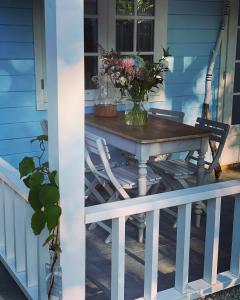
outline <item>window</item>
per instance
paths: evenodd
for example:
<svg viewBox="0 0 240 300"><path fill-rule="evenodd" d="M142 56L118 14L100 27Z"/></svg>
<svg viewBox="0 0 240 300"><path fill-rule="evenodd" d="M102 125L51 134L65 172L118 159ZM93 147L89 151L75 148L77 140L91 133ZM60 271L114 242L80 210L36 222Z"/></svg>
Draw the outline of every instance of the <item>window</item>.
<svg viewBox="0 0 240 300"><path fill-rule="evenodd" d="M135 54L139 53L143 58L152 61L158 61L162 55L162 48L166 46L167 18L167 0L84 0L84 27L85 77L86 105L92 105L94 99L96 95L96 87L91 78L98 73L99 62L98 61L98 45L101 45L105 50L117 49L124 55ZM44 29L44 13L43 0L33 0L34 4L34 25L35 47L36 73L36 79L37 109L47 109L47 94L46 83ZM152 100L164 100L161 89L160 92L152 96ZM43 12L40 15L39 11Z"/></svg>

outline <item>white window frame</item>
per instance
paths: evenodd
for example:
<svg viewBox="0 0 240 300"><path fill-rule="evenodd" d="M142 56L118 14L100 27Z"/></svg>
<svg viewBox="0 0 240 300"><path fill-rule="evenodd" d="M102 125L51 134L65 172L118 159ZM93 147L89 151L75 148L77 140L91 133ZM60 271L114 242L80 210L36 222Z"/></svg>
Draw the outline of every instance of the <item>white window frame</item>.
<svg viewBox="0 0 240 300"><path fill-rule="evenodd" d="M46 110L48 106L47 92L46 67L45 42L44 17L44 0L33 0L33 16L34 38L35 60L36 89L37 109L40 110ZM115 49L116 31L116 15L115 11L116 5L116 0L100 0L101 4L98 7L98 29L98 43L102 45L107 50ZM168 0L155 0L155 4L154 49L154 61L158 61L162 57L163 53L162 49L167 47L167 33L168 11ZM153 102L158 101L165 101L165 87L164 85L160 87L158 92L151 95L150 94L149 101ZM85 106L93 106L96 95L96 90L85 90ZM142 19L151 19L151 17L139 17ZM129 19L133 17L126 16L125 18Z"/></svg>
<svg viewBox="0 0 240 300"><path fill-rule="evenodd" d="M46 68L45 35L45 31L44 8L44 0L33 0L33 27L34 39L35 73L36 95L36 106L37 110L47 110L48 106L47 91Z"/></svg>

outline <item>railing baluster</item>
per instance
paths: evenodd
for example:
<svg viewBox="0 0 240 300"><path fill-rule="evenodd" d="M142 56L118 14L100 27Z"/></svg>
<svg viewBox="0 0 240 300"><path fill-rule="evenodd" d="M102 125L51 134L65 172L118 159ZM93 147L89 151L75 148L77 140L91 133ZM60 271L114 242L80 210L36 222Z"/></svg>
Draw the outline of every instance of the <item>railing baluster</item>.
<svg viewBox="0 0 240 300"><path fill-rule="evenodd" d="M188 282L189 262L190 242L191 220L191 208L192 206L191 203L189 204L178 206L177 232L177 236L176 255L176 263L175 284L175 288L182 293L184 293L186 286Z"/></svg>
<svg viewBox="0 0 240 300"><path fill-rule="evenodd" d="M4 185L4 213L5 233L5 254L7 259L14 259L14 221L13 217L14 207L13 205L14 193L7 185Z"/></svg>
<svg viewBox="0 0 240 300"><path fill-rule="evenodd" d="M114 300L122 300L124 299L124 295L125 263L125 217L119 217L121 218L113 219L112 222L112 265L111 288L111 299Z"/></svg>
<svg viewBox="0 0 240 300"><path fill-rule="evenodd" d="M2 180L0 180L0 251L4 249L5 245L5 236L4 231L5 233L4 218L4 184Z"/></svg>
<svg viewBox="0 0 240 300"><path fill-rule="evenodd" d="M43 245L48 235L48 231L45 229L41 234L38 239L38 300L46 300L48 299L47 294L46 274L46 263L49 263L49 256L48 247L46 246L43 247Z"/></svg>
<svg viewBox="0 0 240 300"><path fill-rule="evenodd" d="M207 219L206 232L205 245L204 268L204 273L203 278L211 284L215 284L217 279L218 252L219 250L219 234L220 224L221 202L221 198L212 199L208 200L207 207Z"/></svg>
<svg viewBox="0 0 240 300"><path fill-rule="evenodd" d="M158 270L158 259L159 225L159 210L157 210L146 213L146 240L145 245L146 243L145 250L145 270L144 291L144 299L149 300L156 299L157 295Z"/></svg>
<svg viewBox="0 0 240 300"><path fill-rule="evenodd" d="M36 286L38 283L38 272L37 267L38 269L37 256L37 240L32 231L31 226L31 218L33 210L26 202L26 224L25 222L26 242L25 248L26 254L26 262L27 282L27 286L30 287Z"/></svg>
<svg viewBox="0 0 240 300"><path fill-rule="evenodd" d="M238 276L240 275L240 240L239 236L240 230L240 194L239 194L235 196L234 216L233 223L232 246L231 255L231 261L230 270L233 275Z"/></svg>
<svg viewBox="0 0 240 300"><path fill-rule="evenodd" d="M20 196L15 193L14 198L14 231L15 251L15 261L16 271L19 272L25 271L25 219L25 200L21 199Z"/></svg>

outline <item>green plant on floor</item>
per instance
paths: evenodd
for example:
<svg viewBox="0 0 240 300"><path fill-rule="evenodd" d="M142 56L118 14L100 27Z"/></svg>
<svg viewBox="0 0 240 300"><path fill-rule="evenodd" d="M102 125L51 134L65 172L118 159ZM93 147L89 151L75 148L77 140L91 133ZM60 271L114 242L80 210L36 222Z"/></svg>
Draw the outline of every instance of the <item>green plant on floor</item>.
<svg viewBox="0 0 240 300"><path fill-rule="evenodd" d="M29 189L29 193L28 200L33 210L33 213L31 221L31 226L34 234L38 236L46 227L50 233L43 246L48 246L51 254L51 276L48 296L50 297L52 289L54 285L54 268L61 252L59 236L59 222L61 214L60 198L57 174L57 170L50 171L48 162L43 162L44 155L46 151L46 144L48 141L48 135L41 135L31 140L31 143L38 142L41 151L39 156L23 158L19 165L20 176L24 183Z"/></svg>

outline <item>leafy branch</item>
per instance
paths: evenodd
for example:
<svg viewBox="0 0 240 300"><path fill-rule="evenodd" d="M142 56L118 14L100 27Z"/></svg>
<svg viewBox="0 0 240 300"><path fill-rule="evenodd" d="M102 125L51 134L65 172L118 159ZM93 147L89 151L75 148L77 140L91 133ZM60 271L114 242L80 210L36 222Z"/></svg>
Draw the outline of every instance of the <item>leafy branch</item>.
<svg viewBox="0 0 240 300"><path fill-rule="evenodd" d="M61 251L59 236L59 222L61 214L60 198L57 174L57 170L50 171L48 162L43 162L43 158L46 151L46 144L48 141L48 135L41 135L31 140L31 143L38 142L40 149L40 155L33 157L26 157L20 162L19 166L20 176L24 183L29 189L29 193L28 200L34 212L31 221L31 226L33 231L36 236L40 235L43 230L47 227L49 234L43 245L44 246L48 245L49 249L53 254L51 258L51 272L50 285L48 293L48 297L50 297L54 282L54 268Z"/></svg>

